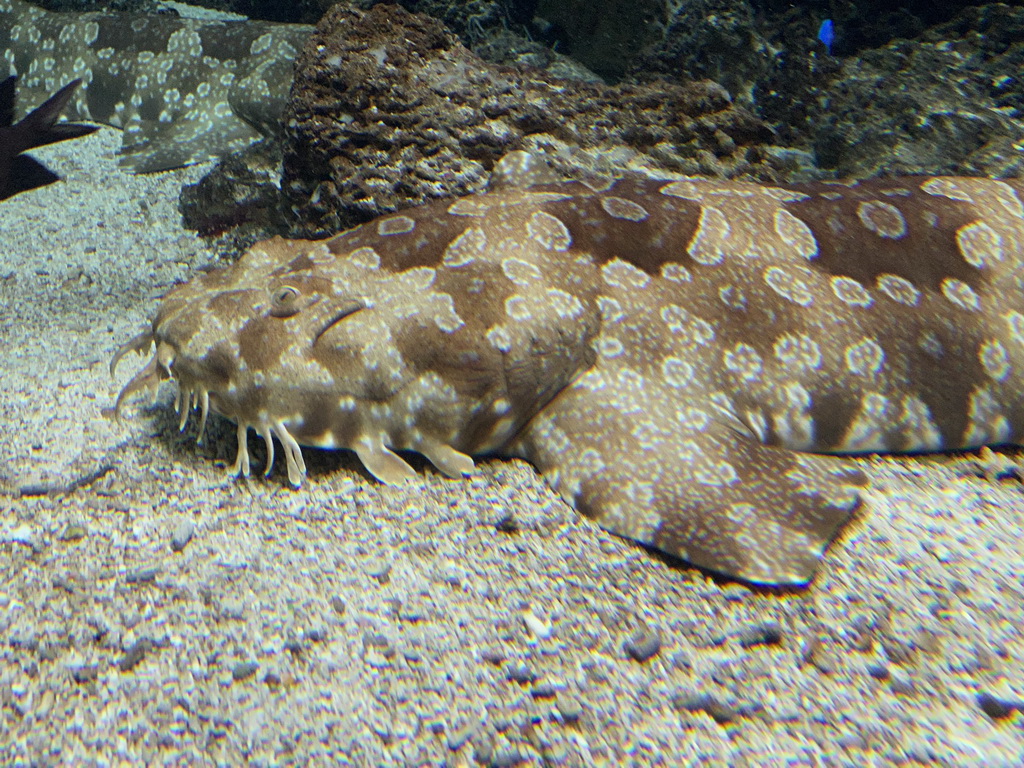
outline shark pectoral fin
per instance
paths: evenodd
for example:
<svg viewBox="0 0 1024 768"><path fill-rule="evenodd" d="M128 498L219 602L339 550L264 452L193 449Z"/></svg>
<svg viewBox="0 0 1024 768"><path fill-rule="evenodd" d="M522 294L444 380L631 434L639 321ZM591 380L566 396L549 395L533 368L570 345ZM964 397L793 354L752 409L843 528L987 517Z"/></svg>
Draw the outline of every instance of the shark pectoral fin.
<svg viewBox="0 0 1024 768"><path fill-rule="evenodd" d="M183 115L172 122L127 126L123 135L118 166L126 170L140 174L166 170L222 157L245 148L261 136L248 123L229 113L212 120L192 119Z"/></svg>
<svg viewBox="0 0 1024 768"><path fill-rule="evenodd" d="M449 478L456 479L473 474L475 463L471 457L458 451L451 447L439 442L430 442L419 446L418 450L441 472Z"/></svg>
<svg viewBox="0 0 1024 768"><path fill-rule="evenodd" d="M416 475L415 470L398 455L392 451L379 440L373 440L369 438L362 438L354 445L353 449L367 470L380 481L389 485L398 485L415 479Z"/></svg>
<svg viewBox="0 0 1024 768"><path fill-rule="evenodd" d="M859 503L858 489L866 484L865 476L849 461L768 447L714 420L714 407L696 402L681 408L671 393L654 386L643 392L631 392L631 401L608 389L574 386L562 392L522 432L512 452L533 462L564 498L607 530L682 558L698 566L758 584L803 584L810 580L826 546Z"/></svg>

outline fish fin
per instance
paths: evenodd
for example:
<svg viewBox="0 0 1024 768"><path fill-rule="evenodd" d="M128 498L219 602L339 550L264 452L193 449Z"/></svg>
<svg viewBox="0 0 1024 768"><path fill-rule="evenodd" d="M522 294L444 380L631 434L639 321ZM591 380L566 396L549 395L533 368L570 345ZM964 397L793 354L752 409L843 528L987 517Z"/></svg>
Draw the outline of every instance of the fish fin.
<svg viewBox="0 0 1024 768"><path fill-rule="evenodd" d="M353 449L363 464L367 471L380 481L389 485L398 485L416 478L416 473L409 464L380 441L363 438L357 442Z"/></svg>
<svg viewBox="0 0 1024 768"><path fill-rule="evenodd" d="M211 125L209 121L193 120L182 117L173 122L156 124L150 123L143 124L135 123L127 126L123 134L119 160L119 166L127 171L138 174L156 172L217 159L245 148L261 137L260 133L247 123L233 115L229 114L219 118Z"/></svg>
<svg viewBox="0 0 1024 768"><path fill-rule="evenodd" d="M552 400L523 430L510 451L531 461L570 504L611 532L651 546L704 568L754 583L799 585L809 582L825 548L859 503L858 489L866 485L866 478L850 460L800 453L760 443L720 417L709 398L680 400L672 389L652 383L627 393L608 385L598 386L586 376Z"/></svg>
<svg viewBox="0 0 1024 768"><path fill-rule="evenodd" d="M416 450L420 452L441 472L449 478L458 479L472 474L475 467L473 459L469 456L456 450L449 446L439 442L421 444Z"/></svg>

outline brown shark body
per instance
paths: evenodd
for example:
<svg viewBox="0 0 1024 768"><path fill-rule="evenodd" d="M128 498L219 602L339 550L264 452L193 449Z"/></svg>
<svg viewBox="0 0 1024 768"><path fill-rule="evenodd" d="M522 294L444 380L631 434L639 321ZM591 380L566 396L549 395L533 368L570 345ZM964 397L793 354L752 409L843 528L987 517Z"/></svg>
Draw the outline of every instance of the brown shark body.
<svg viewBox="0 0 1024 768"><path fill-rule="evenodd" d="M474 455L522 456L535 465L565 500L607 529L714 570L755 582L804 583L811 577L825 547L857 506L867 480L853 459L822 454L933 451L1022 442L1024 427L1024 182L973 178L914 178L769 186L698 179L657 180L631 177L605 184L547 183L435 203L377 219L323 242L272 240L257 244L233 266L198 277L167 294L150 328L119 352L155 348L155 355L117 399L174 378L184 421L191 406L218 412L238 423L237 473L249 473L248 429L283 445L289 480L298 487L306 475L300 445L353 449L372 475L387 483L403 482L414 472L395 451L416 450L452 478L472 472Z"/></svg>

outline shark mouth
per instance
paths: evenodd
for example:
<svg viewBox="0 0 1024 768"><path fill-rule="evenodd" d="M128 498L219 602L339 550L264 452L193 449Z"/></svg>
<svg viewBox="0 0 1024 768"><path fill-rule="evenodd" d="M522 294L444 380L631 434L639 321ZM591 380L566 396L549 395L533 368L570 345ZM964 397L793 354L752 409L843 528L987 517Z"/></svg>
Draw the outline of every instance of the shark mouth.
<svg viewBox="0 0 1024 768"><path fill-rule="evenodd" d="M148 392L152 403L156 402L160 383L173 380L177 386L174 408L179 415L178 431L184 431L191 411L198 409L200 413L197 441L201 446L211 407L211 392L200 382L185 381L173 371L175 348L168 342L156 342L150 331L145 331L132 339L117 350L110 364L111 376L125 355L135 352L146 356L156 343L156 351L147 364L121 389L112 409L105 409L104 414L119 421L124 403L134 394L144 390ZM232 416L237 424L237 451L235 461L228 471L233 476L250 476L251 465L247 442L248 431L250 427L265 441L267 456L264 477L271 474L275 457L274 436L280 441L284 450L289 482L298 488L306 474L306 468L299 444L290 433L282 420L262 417L256 421L249 421L239 416ZM216 405L216 393L213 395L213 411L220 412Z"/></svg>

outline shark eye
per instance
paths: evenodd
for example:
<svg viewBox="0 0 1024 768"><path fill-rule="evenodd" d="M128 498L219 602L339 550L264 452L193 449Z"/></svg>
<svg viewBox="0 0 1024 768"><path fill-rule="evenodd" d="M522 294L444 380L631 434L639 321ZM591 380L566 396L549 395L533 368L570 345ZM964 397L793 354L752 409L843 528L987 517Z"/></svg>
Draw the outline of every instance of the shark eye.
<svg viewBox="0 0 1024 768"><path fill-rule="evenodd" d="M283 285L274 290L271 297L271 304L270 315L274 317L284 318L294 316L301 308L299 305L300 292L297 288L287 285Z"/></svg>

